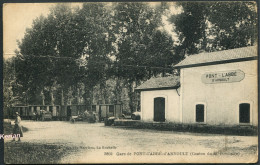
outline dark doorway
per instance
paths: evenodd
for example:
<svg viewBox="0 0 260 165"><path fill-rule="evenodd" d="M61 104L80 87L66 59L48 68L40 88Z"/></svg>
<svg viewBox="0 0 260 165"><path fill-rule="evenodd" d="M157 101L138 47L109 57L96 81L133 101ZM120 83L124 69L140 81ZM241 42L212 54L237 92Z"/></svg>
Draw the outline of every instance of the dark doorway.
<svg viewBox="0 0 260 165"><path fill-rule="evenodd" d="M243 103L239 105L239 122L242 123L250 123L250 104L246 103Z"/></svg>
<svg viewBox="0 0 260 165"><path fill-rule="evenodd" d="M92 111L95 112L96 112L96 105L92 105Z"/></svg>
<svg viewBox="0 0 260 165"><path fill-rule="evenodd" d="M109 105L109 113L113 113L114 115L114 105Z"/></svg>
<svg viewBox="0 0 260 165"><path fill-rule="evenodd" d="M20 114L22 117L23 113L23 109L24 108L20 107Z"/></svg>
<svg viewBox="0 0 260 165"><path fill-rule="evenodd" d="M35 113L37 113L37 106L34 106L33 108Z"/></svg>
<svg viewBox="0 0 260 165"><path fill-rule="evenodd" d="M49 106L49 110L52 114L53 110L53 106Z"/></svg>
<svg viewBox="0 0 260 165"><path fill-rule="evenodd" d="M156 97L158 98L154 98L154 121L163 122L165 121L165 98L161 97Z"/></svg>
<svg viewBox="0 0 260 165"><path fill-rule="evenodd" d="M70 106L67 106L67 117L70 117L71 115L71 110Z"/></svg>
<svg viewBox="0 0 260 165"><path fill-rule="evenodd" d="M56 106L56 111L58 117L59 111L59 106Z"/></svg>
<svg viewBox="0 0 260 165"><path fill-rule="evenodd" d="M196 122L204 122L204 105L202 104L197 104L196 107Z"/></svg>

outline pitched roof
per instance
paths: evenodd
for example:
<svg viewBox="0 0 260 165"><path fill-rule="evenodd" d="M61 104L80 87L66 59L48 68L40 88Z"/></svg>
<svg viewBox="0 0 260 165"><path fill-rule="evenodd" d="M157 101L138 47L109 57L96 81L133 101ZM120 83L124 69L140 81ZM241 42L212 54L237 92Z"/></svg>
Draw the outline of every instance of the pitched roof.
<svg viewBox="0 0 260 165"><path fill-rule="evenodd" d="M179 87L180 81L180 80L179 76L169 76L171 77L166 77L152 78L148 80L136 88L135 90L152 90L169 89L174 89Z"/></svg>
<svg viewBox="0 0 260 165"><path fill-rule="evenodd" d="M226 62L236 62L245 60L256 59L258 54L257 53L257 47L255 46L249 46L251 47L246 47L233 49L220 51L207 53L202 53L194 55L191 55L187 57L182 61L173 67L179 68L199 66L203 64L205 65L225 63Z"/></svg>

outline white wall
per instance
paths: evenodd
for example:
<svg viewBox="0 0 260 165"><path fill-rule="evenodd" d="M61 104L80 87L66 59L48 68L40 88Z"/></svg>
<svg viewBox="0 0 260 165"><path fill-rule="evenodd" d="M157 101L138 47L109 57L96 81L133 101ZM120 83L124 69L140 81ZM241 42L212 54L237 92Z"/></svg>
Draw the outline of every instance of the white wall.
<svg viewBox="0 0 260 165"><path fill-rule="evenodd" d="M164 97L165 99L165 116L166 122L176 122L176 123L180 122L179 98L180 98L177 93L175 89L170 89L166 90L162 90L146 91L141 91L141 111L142 117L141 115L141 120L145 121L149 121L149 122L153 121L154 117L154 98L159 97Z"/></svg>
<svg viewBox="0 0 260 165"><path fill-rule="evenodd" d="M258 108L258 104L257 71L257 59L252 61L248 61L232 63L215 65L187 68L181 69L181 85L180 116L182 119L183 123L195 123L195 107L196 103L205 103L206 107L206 124L213 125L239 125L239 103L250 103L251 111L251 124L257 125ZM233 70L238 70L238 69L242 70L246 74L243 80L239 82L226 83L208 84L203 83L201 79L202 75L208 72L228 71Z"/></svg>

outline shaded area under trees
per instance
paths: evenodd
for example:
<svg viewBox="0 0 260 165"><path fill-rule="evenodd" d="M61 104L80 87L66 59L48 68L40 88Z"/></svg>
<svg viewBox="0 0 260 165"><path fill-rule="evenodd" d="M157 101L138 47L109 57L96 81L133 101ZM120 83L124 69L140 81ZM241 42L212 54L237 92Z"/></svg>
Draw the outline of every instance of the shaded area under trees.
<svg viewBox="0 0 260 165"><path fill-rule="evenodd" d="M160 2L155 7L143 2L116 2L114 3L83 3L81 8L73 8L63 4L59 4L52 8L50 14L46 17L41 16L34 20L32 28L27 29L24 37L19 43L19 51L16 51L17 56L4 62L4 104L5 108L12 106L18 100L24 104L95 104L99 102L106 103L123 103L126 111L136 111L138 97L133 89L152 76L165 76L174 74L171 66L182 60L184 56L205 51L207 52L242 47L252 45L257 41L257 22L256 3L252 2ZM164 29L165 23L162 19L163 15L168 17L168 22L172 24L174 33L176 33L177 39ZM181 13L169 14L172 6L183 9Z"/></svg>

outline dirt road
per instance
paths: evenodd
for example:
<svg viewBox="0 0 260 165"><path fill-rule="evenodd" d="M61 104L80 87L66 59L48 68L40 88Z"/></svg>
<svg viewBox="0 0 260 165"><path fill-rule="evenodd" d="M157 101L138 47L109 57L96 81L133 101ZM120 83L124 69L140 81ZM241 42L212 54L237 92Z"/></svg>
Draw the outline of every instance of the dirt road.
<svg viewBox="0 0 260 165"><path fill-rule="evenodd" d="M167 162L171 163L176 162L250 162L255 162L257 159L257 136L234 136L207 134L186 133L166 131L161 131L142 129L130 129L114 127L105 127L103 123L96 123L92 124L86 123L78 123L72 124L68 122L55 121L45 122L23 121L22 125L26 127L30 130L24 134L23 142L33 143L58 144L65 144L78 152L74 152L63 157L60 161L60 163L92 163L96 162L100 163L105 162L112 162L116 163L123 162Z"/></svg>

